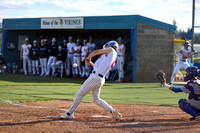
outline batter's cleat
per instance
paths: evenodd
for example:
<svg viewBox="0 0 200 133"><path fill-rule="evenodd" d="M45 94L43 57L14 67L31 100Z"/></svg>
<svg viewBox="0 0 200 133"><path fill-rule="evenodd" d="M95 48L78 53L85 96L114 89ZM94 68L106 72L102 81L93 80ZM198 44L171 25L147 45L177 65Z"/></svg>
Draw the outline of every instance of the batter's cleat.
<svg viewBox="0 0 200 133"><path fill-rule="evenodd" d="M67 113L62 116L61 115L61 119L71 120L74 119L74 115L69 113L70 112Z"/></svg>
<svg viewBox="0 0 200 133"><path fill-rule="evenodd" d="M190 121L200 121L200 116L196 116L198 117L192 117L191 116Z"/></svg>
<svg viewBox="0 0 200 133"><path fill-rule="evenodd" d="M123 118L122 117L122 116L118 111L117 109L113 109L112 112L111 112L113 117L117 119Z"/></svg>

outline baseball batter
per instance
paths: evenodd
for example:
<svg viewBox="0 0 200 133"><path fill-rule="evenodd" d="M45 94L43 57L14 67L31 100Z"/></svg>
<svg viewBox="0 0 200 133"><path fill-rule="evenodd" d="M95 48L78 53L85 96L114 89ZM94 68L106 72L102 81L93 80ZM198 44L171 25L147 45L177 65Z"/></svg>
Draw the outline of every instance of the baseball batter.
<svg viewBox="0 0 200 133"><path fill-rule="evenodd" d="M184 81L190 81L184 86L179 88L173 87L170 86L165 83L163 85L168 88L172 91L176 93L179 92L184 92L189 94L188 100L184 99L180 99L178 103L180 108L180 109L189 114L193 117L189 119L192 121L193 120L200 120L200 80L195 77L198 75L198 68L196 67L188 67L186 70L187 73L185 79L184 77Z"/></svg>
<svg viewBox="0 0 200 133"><path fill-rule="evenodd" d="M118 43L115 41L110 41L105 44L106 45L104 49L96 50L89 55L86 59L87 64L90 66L90 65L94 68L93 71L88 78L83 84L79 91L76 93L74 101L70 108L61 118L66 119L73 119L74 117L74 113L81 101L84 96L90 92L91 92L93 102L94 102L98 105L109 111L113 116L114 117L118 119L122 117L120 113L115 109L113 108L107 103L103 100L99 98L101 88L105 82L105 78L104 78L107 72L115 65L115 61L117 57L117 53ZM101 55L94 65L91 61L91 58L97 55Z"/></svg>
<svg viewBox="0 0 200 133"><path fill-rule="evenodd" d="M118 76L118 80L115 82L121 82L121 79L124 78L124 70L123 70L125 58L125 52L126 48L124 44L122 44L122 39L120 36L117 40L117 41L119 45L119 47L117 53L117 62Z"/></svg>
<svg viewBox="0 0 200 133"><path fill-rule="evenodd" d="M88 74L88 66L86 62L85 61L86 57L88 56L88 52L89 52L88 46L86 46L87 42L87 40L84 40L83 43L83 45L81 49L81 59L82 73L81 77L85 77L86 75L87 72Z"/></svg>
<svg viewBox="0 0 200 133"><path fill-rule="evenodd" d="M176 75L181 68L187 69L190 65L187 61L187 59L191 57L192 53L191 46L190 48L190 43L189 41L185 41L184 46L180 51L179 55L179 59L176 65L172 74L170 84L173 84L174 80L176 76Z"/></svg>
<svg viewBox="0 0 200 133"><path fill-rule="evenodd" d="M66 76L70 76L70 68L72 65L72 74L74 75L73 60L73 55L72 48L76 45L73 41L73 37L71 35L69 38L69 42L67 44L67 64L64 64L68 66L67 67Z"/></svg>
<svg viewBox="0 0 200 133"><path fill-rule="evenodd" d="M73 60L73 64L76 63L77 65L78 66L74 68L75 70L75 72L74 75L75 73L74 77L78 77L78 75L81 75L81 61L80 63L81 57L80 58L81 54L81 48L80 41L81 40L77 39L76 44L72 49L73 54L74 52Z"/></svg>
<svg viewBox="0 0 200 133"><path fill-rule="evenodd" d="M28 61L28 72L31 73L31 61L29 57L30 52L31 44L29 44L29 39L27 38L26 37L23 45L22 43L20 55L20 59L23 59L23 66L24 74L27 75L27 72L26 65Z"/></svg>

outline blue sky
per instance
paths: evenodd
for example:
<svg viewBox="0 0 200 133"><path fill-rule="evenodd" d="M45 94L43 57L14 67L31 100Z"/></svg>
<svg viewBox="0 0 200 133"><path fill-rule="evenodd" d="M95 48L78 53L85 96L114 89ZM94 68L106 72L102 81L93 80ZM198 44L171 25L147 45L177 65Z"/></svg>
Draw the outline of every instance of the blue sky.
<svg viewBox="0 0 200 133"><path fill-rule="evenodd" d="M175 19L177 23L178 29L183 29L186 31L188 27L191 27L192 23L192 0L0 0L0 21L1 23L3 18L24 18L47 17L58 17L81 16L93 16L116 15L128 15L132 14L133 15L137 14L154 19L171 24L174 19ZM200 0L196 0L196 17L195 21L196 25L200 25L200 15L197 14L200 14ZM194 31L200 31L199 29Z"/></svg>

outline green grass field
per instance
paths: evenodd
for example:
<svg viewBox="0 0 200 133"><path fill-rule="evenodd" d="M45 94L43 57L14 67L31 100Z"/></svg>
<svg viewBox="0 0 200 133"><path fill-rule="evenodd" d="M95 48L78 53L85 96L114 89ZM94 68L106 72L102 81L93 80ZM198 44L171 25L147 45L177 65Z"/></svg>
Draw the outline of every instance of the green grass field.
<svg viewBox="0 0 200 133"><path fill-rule="evenodd" d="M21 102L42 101L46 101L58 99L67 100L73 100L76 92L78 91L85 79L64 78L54 77L25 76L20 74L7 74L3 75L0 75L0 99L9 100L15 102ZM187 98L187 95L183 93L175 93L167 89L168 88L160 87L160 83L122 83L106 82L102 88L100 97L109 103L114 103L137 104L161 105L177 106L177 101L181 98ZM89 94L84 97L83 101L87 102L91 102L91 95ZM4 104L6 103L0 100L0 104Z"/></svg>

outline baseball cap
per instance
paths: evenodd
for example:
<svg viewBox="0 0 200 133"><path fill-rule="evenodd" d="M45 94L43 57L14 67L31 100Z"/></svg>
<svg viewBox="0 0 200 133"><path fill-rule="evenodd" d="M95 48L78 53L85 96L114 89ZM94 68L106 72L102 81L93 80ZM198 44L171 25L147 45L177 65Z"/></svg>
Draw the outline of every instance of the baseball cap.
<svg viewBox="0 0 200 133"><path fill-rule="evenodd" d="M47 39L44 39L45 42L47 42Z"/></svg>
<svg viewBox="0 0 200 133"><path fill-rule="evenodd" d="M69 40L72 40L74 38L71 36L69 36Z"/></svg>
<svg viewBox="0 0 200 133"><path fill-rule="evenodd" d="M25 41L29 41L29 39L27 38L25 38Z"/></svg>
<svg viewBox="0 0 200 133"><path fill-rule="evenodd" d="M59 46L58 49L62 49L62 46Z"/></svg>
<svg viewBox="0 0 200 133"><path fill-rule="evenodd" d="M0 56L2 56L2 53L0 51Z"/></svg>
<svg viewBox="0 0 200 133"><path fill-rule="evenodd" d="M117 42L118 40L122 41L122 38L120 37L118 37Z"/></svg>
<svg viewBox="0 0 200 133"><path fill-rule="evenodd" d="M34 40L33 43L37 43L37 40Z"/></svg>
<svg viewBox="0 0 200 133"><path fill-rule="evenodd" d="M189 41L185 41L184 45L186 45L190 46L191 45Z"/></svg>
<svg viewBox="0 0 200 133"><path fill-rule="evenodd" d="M63 40L64 43L68 41L67 40Z"/></svg>
<svg viewBox="0 0 200 133"><path fill-rule="evenodd" d="M76 42L80 42L80 39L77 39Z"/></svg>
<svg viewBox="0 0 200 133"><path fill-rule="evenodd" d="M56 42L56 38L52 38L52 42Z"/></svg>
<svg viewBox="0 0 200 133"><path fill-rule="evenodd" d="M83 40L83 42L87 42L87 40Z"/></svg>

